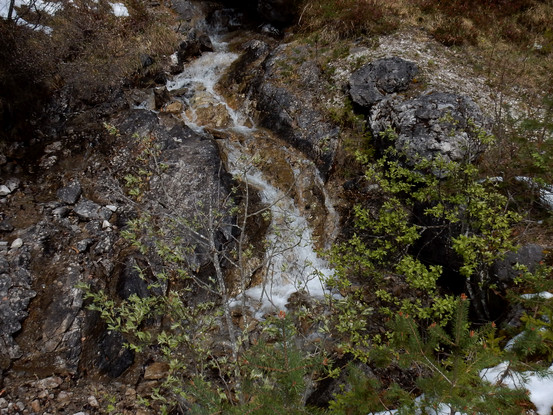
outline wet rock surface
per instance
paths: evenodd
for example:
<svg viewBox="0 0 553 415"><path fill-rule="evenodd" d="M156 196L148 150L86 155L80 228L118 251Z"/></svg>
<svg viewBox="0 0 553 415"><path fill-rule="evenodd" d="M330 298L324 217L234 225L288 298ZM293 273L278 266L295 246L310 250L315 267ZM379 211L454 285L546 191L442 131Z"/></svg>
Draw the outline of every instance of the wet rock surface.
<svg viewBox="0 0 553 415"><path fill-rule="evenodd" d="M323 84L321 80L321 70L314 61L307 60L301 64L298 71L293 75L299 77L299 82L304 85L306 89L299 91L287 85L286 80L282 76L282 65L286 58L285 47L276 47L261 64L262 70L253 84L253 93L256 100L257 120L260 125L273 131L307 156L314 161L322 175L326 178L330 174L334 160L340 128L328 121L325 115L320 109L320 99L323 94L320 89ZM255 64L255 56L263 54L264 48L262 44L252 45L250 58Z"/></svg>

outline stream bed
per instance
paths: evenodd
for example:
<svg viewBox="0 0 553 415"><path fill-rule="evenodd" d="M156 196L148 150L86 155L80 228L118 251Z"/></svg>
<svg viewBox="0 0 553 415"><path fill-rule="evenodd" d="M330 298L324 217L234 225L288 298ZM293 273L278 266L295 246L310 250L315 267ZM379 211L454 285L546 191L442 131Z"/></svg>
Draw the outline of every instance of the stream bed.
<svg viewBox="0 0 553 415"><path fill-rule="evenodd" d="M167 83L167 89L173 96L183 102L185 108L180 115L188 126L198 132L215 132L226 139L218 139L219 148L227 170L237 180L256 190L264 207L262 213L271 218L264 240L263 278L244 292L239 292L231 302L237 303L245 302L257 318L261 318L266 312L285 309L289 296L294 292L303 291L314 297L321 297L327 293L323 280L332 273L327 263L317 254L317 250L327 248L336 236L339 220L315 165L301 153L279 139L269 131L256 127L254 120L239 108L233 108L224 97L224 92L218 88L218 82L240 54L229 51L229 43L222 34L211 33L214 52L204 52L200 57L186 65L183 71Z"/></svg>

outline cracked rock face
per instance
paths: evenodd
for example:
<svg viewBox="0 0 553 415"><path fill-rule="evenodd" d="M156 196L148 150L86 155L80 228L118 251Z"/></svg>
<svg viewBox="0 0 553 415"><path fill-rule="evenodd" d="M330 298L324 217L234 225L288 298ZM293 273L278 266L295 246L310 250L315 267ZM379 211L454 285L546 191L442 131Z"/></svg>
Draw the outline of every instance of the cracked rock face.
<svg viewBox="0 0 553 415"><path fill-rule="evenodd" d="M32 278L28 268L30 263L30 254L28 246L20 248L13 249L8 252L4 251L0 251L0 370L6 369L9 365L11 360L21 357L22 352L19 346L15 341L13 337L21 328L21 323L28 315L27 308L31 299L36 296L36 292L31 289Z"/></svg>
<svg viewBox="0 0 553 415"><path fill-rule="evenodd" d="M370 124L374 137L378 137L390 127L398 136L393 142L396 149L403 152L408 164L413 166L422 159L433 160L440 158L447 162L474 161L483 149L479 136L485 129L485 120L479 108L469 97L457 94L438 92L431 92L413 99L404 101L393 95L382 100L372 108L370 120ZM380 145L385 146L392 144L387 140L381 140Z"/></svg>

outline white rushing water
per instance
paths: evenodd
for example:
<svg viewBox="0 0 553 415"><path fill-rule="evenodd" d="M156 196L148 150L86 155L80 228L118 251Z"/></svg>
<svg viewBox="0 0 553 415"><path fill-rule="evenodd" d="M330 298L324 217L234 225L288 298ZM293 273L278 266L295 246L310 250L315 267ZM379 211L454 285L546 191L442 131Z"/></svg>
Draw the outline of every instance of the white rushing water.
<svg viewBox="0 0 553 415"><path fill-rule="evenodd" d="M290 162L289 171L293 172L295 182L282 184L280 188L276 187L261 167L252 161L263 155L255 140L270 139L268 135L255 134L258 130L245 125L248 117L231 107L217 91L216 85L221 77L239 55L228 51L225 43L216 38L213 43L215 51L206 53L186 66L183 72L167 83L168 90L173 92L184 89L183 98L186 109L182 115L189 126L197 131L202 131L206 126L197 114L200 109L219 107L218 111L226 111L231 122L224 128L243 139L222 140L223 151L226 155L228 172L258 191L261 201L270 213L271 222L266 236L265 269L263 283L248 289L232 300L233 304L240 304L244 299L257 318L261 318L266 312L284 310L291 294L300 290L307 292L310 296L321 297L325 294L324 279L332 273L324 260L317 255L313 243L313 233L306 218L302 215L289 191L290 186L307 180L315 183L324 194L323 182L319 176L306 176L304 171L316 172L314 165L298 152L279 143L271 147L287 152L284 158ZM325 198L325 210L331 213L332 221L336 221L336 216L330 200ZM336 223L332 223L329 229L337 229Z"/></svg>

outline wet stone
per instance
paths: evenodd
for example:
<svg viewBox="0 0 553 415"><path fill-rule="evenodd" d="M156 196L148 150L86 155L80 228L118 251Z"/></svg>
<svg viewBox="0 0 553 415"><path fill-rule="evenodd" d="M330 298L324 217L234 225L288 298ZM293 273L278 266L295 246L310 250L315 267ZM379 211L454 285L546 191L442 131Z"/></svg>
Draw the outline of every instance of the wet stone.
<svg viewBox="0 0 553 415"><path fill-rule="evenodd" d="M14 230L14 227L9 220L3 220L1 221L0 222L0 232L10 232Z"/></svg>
<svg viewBox="0 0 553 415"><path fill-rule="evenodd" d="M101 218L100 213L100 209L101 209L100 205L96 204L96 203L86 199L81 199L78 204L74 206L74 211L81 219L88 220L96 220Z"/></svg>
<svg viewBox="0 0 553 415"><path fill-rule="evenodd" d="M53 216L61 218L65 218L68 214L70 210L65 206L63 206L61 207L55 208L52 212Z"/></svg>
<svg viewBox="0 0 553 415"><path fill-rule="evenodd" d="M82 253L86 251L94 242L94 240L89 238L77 242L76 246L79 253Z"/></svg>
<svg viewBox="0 0 553 415"><path fill-rule="evenodd" d="M57 191L57 195L59 199L68 204L75 204L81 195L82 191L82 188L79 182L75 181L66 186L62 188Z"/></svg>

